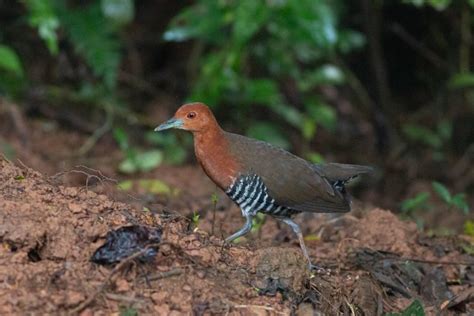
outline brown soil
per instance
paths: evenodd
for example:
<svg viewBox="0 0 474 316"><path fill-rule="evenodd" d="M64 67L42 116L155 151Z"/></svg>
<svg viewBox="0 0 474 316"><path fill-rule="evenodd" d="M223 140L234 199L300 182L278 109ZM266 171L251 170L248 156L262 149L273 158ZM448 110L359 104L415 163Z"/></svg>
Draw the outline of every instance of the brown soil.
<svg viewBox="0 0 474 316"><path fill-rule="evenodd" d="M216 189L211 183L205 182L198 186L182 184L201 177L200 171L192 167L159 169L156 173L173 185L179 186L182 192L174 198L147 199L145 195L128 199L128 203L117 202L118 198L127 201L126 195L115 193L109 197L99 192L113 191L103 178L97 177L94 185L75 187L63 186L61 177L47 177L29 168L16 166L4 158L0 158L0 240L2 244L0 255L0 314L64 314L103 315L134 310L143 315L219 314L244 315L271 315L297 313L311 316L315 310L330 315L342 314L375 315L390 311L400 311L416 298L422 301L428 314L438 314L443 307L446 314L466 313L474 307L467 299L452 300L455 294L472 295L473 272L466 262L474 262L474 258L464 253L470 242L459 238L429 238L418 233L414 223L403 222L390 212L378 209L366 210L360 208L351 214L327 221L308 214L299 217L306 234L320 234L308 242L312 259L326 268L326 273L311 276L296 241L290 230L269 219L260 229L236 245L224 246L221 237L235 231L242 223L238 209L221 195L216 210L215 233L211 236L213 208L209 195ZM89 261L91 256L102 243L108 231L124 226L137 224L163 227L163 236L158 255L153 262L145 264L130 260L113 267L103 267ZM188 217L190 210L202 210L197 229Z"/></svg>

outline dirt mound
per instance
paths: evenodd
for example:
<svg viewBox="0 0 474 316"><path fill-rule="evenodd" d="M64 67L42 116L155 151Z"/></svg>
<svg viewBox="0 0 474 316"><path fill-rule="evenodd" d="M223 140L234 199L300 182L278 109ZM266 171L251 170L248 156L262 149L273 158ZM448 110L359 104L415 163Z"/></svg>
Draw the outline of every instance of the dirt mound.
<svg viewBox="0 0 474 316"><path fill-rule="evenodd" d="M102 315L127 310L147 314L267 314L288 314L293 311L307 316L317 310L327 314L350 313L373 315L404 308L415 298L420 298L434 313L444 306L465 310L469 307L464 300L454 301L456 293L466 293L473 279L472 271L462 263L474 259L463 254L456 240L450 244L445 241L420 236L412 223L403 222L389 212L377 209L366 213L360 218L344 217L328 227L321 241L311 242L311 252L318 262L330 270L326 274L311 276L298 247L262 247L255 249L249 247L223 245L222 240L201 230L194 230L189 220L179 214L139 208L113 201L106 196L84 188L64 187L26 167L20 168L0 157L0 240L2 244L0 255L0 315L24 313ZM161 227L163 232L158 253L153 262L143 263L127 259L114 267L105 267L92 263L90 259L95 250L103 244L108 231L130 225ZM436 279L439 290L426 282ZM407 257L411 263L410 269L406 268ZM450 259L451 264L436 264ZM447 280L461 280L454 285Z"/></svg>

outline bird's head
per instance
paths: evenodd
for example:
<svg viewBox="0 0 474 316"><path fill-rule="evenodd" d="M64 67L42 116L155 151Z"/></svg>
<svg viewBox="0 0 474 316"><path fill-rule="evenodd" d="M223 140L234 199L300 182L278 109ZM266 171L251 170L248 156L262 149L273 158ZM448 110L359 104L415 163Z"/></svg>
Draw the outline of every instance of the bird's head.
<svg viewBox="0 0 474 316"><path fill-rule="evenodd" d="M201 103L190 103L181 106L176 112L172 118L155 128L155 131L161 131L173 128L186 130L193 132L203 132L208 130L209 128L218 127L217 123L214 116L209 108L205 104Z"/></svg>

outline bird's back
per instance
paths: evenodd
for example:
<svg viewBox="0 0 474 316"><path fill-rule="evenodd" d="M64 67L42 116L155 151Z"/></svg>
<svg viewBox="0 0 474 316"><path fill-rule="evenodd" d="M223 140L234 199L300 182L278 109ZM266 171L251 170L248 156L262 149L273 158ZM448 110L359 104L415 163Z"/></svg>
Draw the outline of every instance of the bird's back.
<svg viewBox="0 0 474 316"><path fill-rule="evenodd" d="M263 182L269 194L278 205L293 210L303 212L346 212L350 210L350 202L346 194L338 190L332 185L330 180L324 177L314 165L280 148L271 145L265 142L259 141L239 135L230 133L224 133L232 155L241 167L241 176L257 175Z"/></svg>

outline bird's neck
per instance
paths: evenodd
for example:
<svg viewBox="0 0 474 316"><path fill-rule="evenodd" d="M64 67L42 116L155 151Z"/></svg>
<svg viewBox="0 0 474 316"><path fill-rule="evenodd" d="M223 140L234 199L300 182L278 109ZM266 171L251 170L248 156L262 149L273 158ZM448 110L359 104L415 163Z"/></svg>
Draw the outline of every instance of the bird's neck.
<svg viewBox="0 0 474 316"><path fill-rule="evenodd" d="M194 146L197 159L208 176L220 187L225 190L233 183L238 172L239 168L237 161L232 156L230 151L228 139L225 137L225 133L219 126L209 129L203 132L194 132Z"/></svg>

